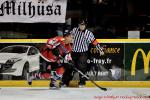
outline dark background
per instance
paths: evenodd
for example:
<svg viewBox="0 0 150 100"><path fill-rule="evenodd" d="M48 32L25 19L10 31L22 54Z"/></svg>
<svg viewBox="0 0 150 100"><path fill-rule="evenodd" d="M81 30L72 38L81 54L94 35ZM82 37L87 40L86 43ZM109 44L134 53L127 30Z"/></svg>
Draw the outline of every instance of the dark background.
<svg viewBox="0 0 150 100"><path fill-rule="evenodd" d="M128 30L137 30L141 32L141 34L140 38L150 38L150 7L148 1L149 0L68 0L67 4L67 8L66 19L71 18L71 25L69 25L65 23L62 24L58 23L0 23L0 38L34 38L45 39L53 37L57 35L57 30L61 30L62 31L67 28L71 29L78 24L78 20L82 18L87 18L88 22L88 28L94 33L96 38L128 38L127 34Z"/></svg>

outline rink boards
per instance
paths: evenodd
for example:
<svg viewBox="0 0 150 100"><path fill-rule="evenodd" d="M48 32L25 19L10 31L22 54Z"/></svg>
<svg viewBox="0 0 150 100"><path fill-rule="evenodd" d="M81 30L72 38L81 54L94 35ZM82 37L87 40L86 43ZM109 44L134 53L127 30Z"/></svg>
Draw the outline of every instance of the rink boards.
<svg viewBox="0 0 150 100"><path fill-rule="evenodd" d="M150 82L146 81L148 82L138 81L129 81L131 82L127 81L95 81L99 86L104 87L117 87L115 88L119 87L118 88L122 87L137 88L135 87L140 88L150 88ZM49 86L50 81L48 80L37 81L33 81L33 84L31 85L32 86L28 85L27 81L16 81L18 80L14 81L15 80L11 81L0 81L0 87L50 87ZM79 86L77 84L79 83L76 81L71 81L70 83L70 87L75 87L75 88ZM96 87L94 84L89 81L86 82L86 87Z"/></svg>
<svg viewBox="0 0 150 100"><path fill-rule="evenodd" d="M106 51L109 55L108 56L111 54L118 54L124 56L122 57L124 58L120 60L126 59L124 60L126 61L122 61L122 64L125 66L120 66L123 70L123 72L121 72L121 76L117 79L115 80L114 78L113 80L102 77L102 80L100 79L94 81L101 86L106 87L150 87L150 82L149 70L149 58L150 60L149 53L149 47L150 39L97 39L99 43L105 44L110 47L112 46L106 44L112 44L116 46L116 44L120 46L120 43L123 47L124 48L120 47L120 51L122 50L121 54L119 54L120 52L116 51L119 49L117 49L118 47L111 49L106 49ZM18 43L28 44L41 43L46 43L47 40L45 39L0 39L0 43L3 44L7 43L11 44ZM0 86L3 87L23 87L27 87L29 86L25 80L1 80L0 82ZM34 84L30 87L39 87L37 86L43 87L47 87L49 83L49 80L34 80L33 83ZM72 87L76 87L78 82L75 80L73 81L72 81L70 86ZM87 87L94 87L94 85L89 81L87 81ZM130 55L128 50L130 49L130 48L134 50ZM137 62L133 62L133 59L131 58L133 58L137 59ZM134 55L138 54L137 55L137 56ZM141 67L141 68L139 67L140 65ZM134 48L135 45L135 50ZM130 56L132 57L128 57L129 56ZM96 52L95 50L94 52ZM148 61L146 61L147 59ZM115 61L114 63L116 63ZM139 50L140 49L142 50ZM138 51L140 52L137 52Z"/></svg>

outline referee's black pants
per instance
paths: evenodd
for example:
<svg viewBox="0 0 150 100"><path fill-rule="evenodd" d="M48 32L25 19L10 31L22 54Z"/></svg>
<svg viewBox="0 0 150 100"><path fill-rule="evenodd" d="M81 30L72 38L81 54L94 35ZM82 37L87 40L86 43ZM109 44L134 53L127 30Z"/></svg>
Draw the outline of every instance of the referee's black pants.
<svg viewBox="0 0 150 100"><path fill-rule="evenodd" d="M87 70L87 64L88 56L88 52L73 52L72 54L72 58L75 64L75 67L79 69L83 74L86 74ZM79 80L79 85L84 85L87 83L85 81L87 80L80 74L79 73L80 82Z"/></svg>

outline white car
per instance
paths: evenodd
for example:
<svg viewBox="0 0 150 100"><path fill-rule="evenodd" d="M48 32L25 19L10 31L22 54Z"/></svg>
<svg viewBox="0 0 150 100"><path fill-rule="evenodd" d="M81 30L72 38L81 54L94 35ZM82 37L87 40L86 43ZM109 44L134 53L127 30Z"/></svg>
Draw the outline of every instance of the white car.
<svg viewBox="0 0 150 100"><path fill-rule="evenodd" d="M0 74L3 74L15 76L21 76L25 79L27 79L27 73L29 73L34 71L39 70L40 66L40 54L38 49L32 46L20 45L11 45L13 46L8 46L0 50Z"/></svg>

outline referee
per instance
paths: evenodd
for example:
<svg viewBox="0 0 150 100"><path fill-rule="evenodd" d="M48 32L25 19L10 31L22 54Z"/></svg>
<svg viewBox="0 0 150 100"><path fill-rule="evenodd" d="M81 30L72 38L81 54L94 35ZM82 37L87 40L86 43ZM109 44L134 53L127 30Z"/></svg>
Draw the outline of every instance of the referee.
<svg viewBox="0 0 150 100"><path fill-rule="evenodd" d="M96 47L100 52L101 55L105 54L104 53L100 46L96 40L92 32L87 29L86 30L87 22L85 20L81 20L79 23L79 26L71 30L71 32L70 32L73 36L73 41L72 54L72 58L76 67L84 74L86 74L87 68L88 52L90 42L91 43L96 46ZM85 87L83 86L87 83L85 82L86 80L83 76L79 74L80 81L79 82L79 87ZM72 79L67 77L71 77L73 77L68 74L68 76L66 74L66 79ZM64 72L68 73L67 70ZM65 77L63 77L64 81L65 79ZM66 80L68 82L71 80ZM63 82L64 84L66 83L64 82ZM70 72L72 72L71 70ZM66 84L68 84L67 82Z"/></svg>

